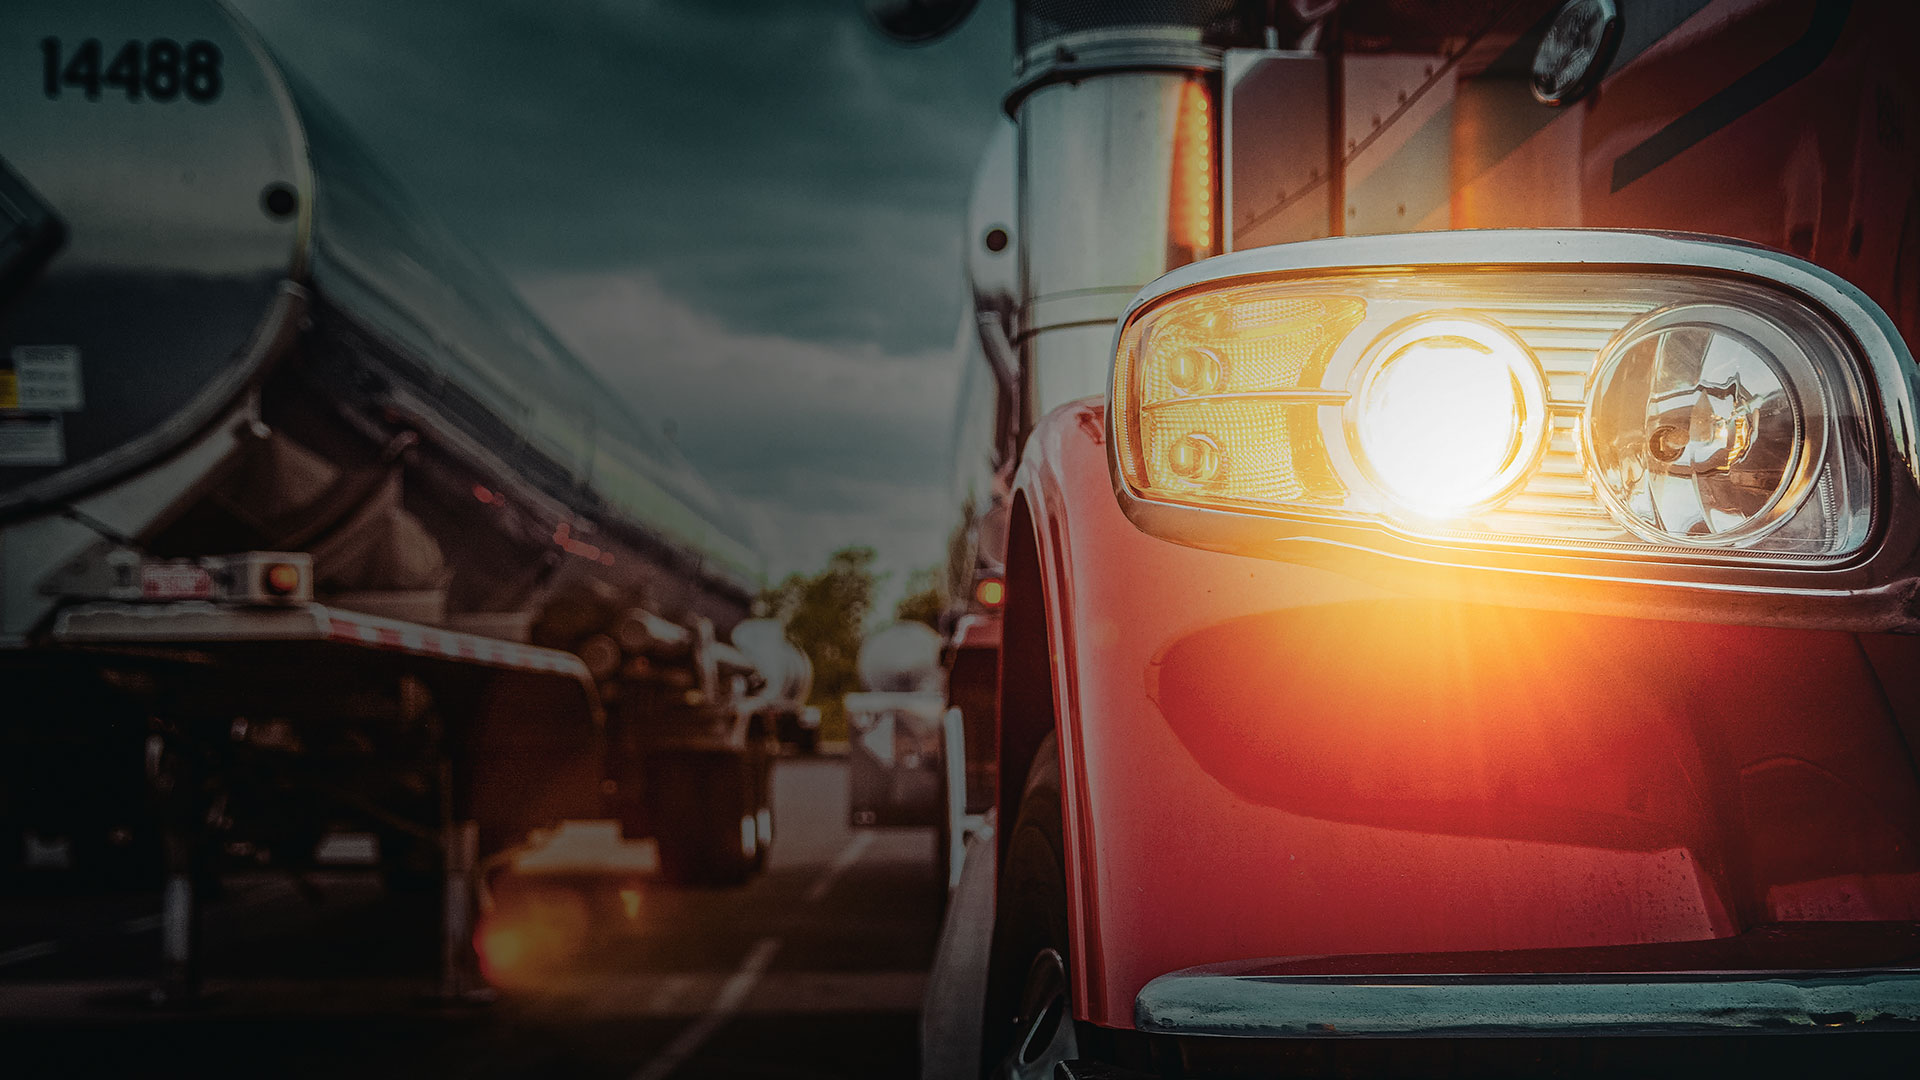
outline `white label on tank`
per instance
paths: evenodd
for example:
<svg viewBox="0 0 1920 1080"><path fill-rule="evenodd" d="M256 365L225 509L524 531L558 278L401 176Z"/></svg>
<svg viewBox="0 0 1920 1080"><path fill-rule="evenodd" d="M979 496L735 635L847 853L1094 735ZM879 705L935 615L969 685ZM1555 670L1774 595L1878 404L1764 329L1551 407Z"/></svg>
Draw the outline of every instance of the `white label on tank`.
<svg viewBox="0 0 1920 1080"><path fill-rule="evenodd" d="M30 411L76 411L83 408L80 349L70 345L22 345L11 349L11 364L16 382L17 409Z"/></svg>
<svg viewBox="0 0 1920 1080"><path fill-rule="evenodd" d="M0 416L0 466L35 466L60 465L65 463L64 440L62 421L58 416Z"/></svg>

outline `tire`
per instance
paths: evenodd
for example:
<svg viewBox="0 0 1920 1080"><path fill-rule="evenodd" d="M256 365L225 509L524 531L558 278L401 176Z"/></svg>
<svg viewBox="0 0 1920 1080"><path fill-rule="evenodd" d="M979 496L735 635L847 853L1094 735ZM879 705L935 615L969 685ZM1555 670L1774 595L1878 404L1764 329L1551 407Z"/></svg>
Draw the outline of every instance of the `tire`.
<svg viewBox="0 0 1920 1080"><path fill-rule="evenodd" d="M932 830L932 888L936 914L943 919L950 900L949 882L952 872L952 855L951 850L952 824L946 811L949 794L944 769L939 780L938 793L941 810L940 818Z"/></svg>
<svg viewBox="0 0 1920 1080"><path fill-rule="evenodd" d="M689 886L733 886L745 883L755 868L759 847L756 836L750 851L744 837L757 812L754 754L735 751L692 751L660 755L649 770L648 797L649 817L654 824L662 877L671 884Z"/></svg>
<svg viewBox="0 0 1920 1080"><path fill-rule="evenodd" d="M763 751L751 755L749 767L754 780L757 843L752 862L752 871L757 874L765 871L770 860L771 849L777 834L777 823L774 817L771 774L773 765L771 755Z"/></svg>
<svg viewBox="0 0 1920 1080"><path fill-rule="evenodd" d="M430 839L396 829L387 828L376 831L379 854L378 867L384 889L390 897L416 897L437 895L445 888L445 860L439 844Z"/></svg>
<svg viewBox="0 0 1920 1080"><path fill-rule="evenodd" d="M23 823L10 819L0 819L0 886L10 887L20 882L25 874L27 831Z"/></svg>
<svg viewBox="0 0 1920 1080"><path fill-rule="evenodd" d="M981 1059L985 1076L1002 1080L1052 1077L1055 1063L1078 1057L1079 1035L1073 1016L1060 778L1056 737L1049 735L1039 747L1027 780L999 880L983 1022Z"/></svg>
<svg viewBox="0 0 1920 1080"><path fill-rule="evenodd" d="M165 854L157 831L149 828L132 828L130 837L117 842L111 838L111 827L92 821L69 836L71 865L76 878L90 887L117 892L130 892L157 889L165 879Z"/></svg>

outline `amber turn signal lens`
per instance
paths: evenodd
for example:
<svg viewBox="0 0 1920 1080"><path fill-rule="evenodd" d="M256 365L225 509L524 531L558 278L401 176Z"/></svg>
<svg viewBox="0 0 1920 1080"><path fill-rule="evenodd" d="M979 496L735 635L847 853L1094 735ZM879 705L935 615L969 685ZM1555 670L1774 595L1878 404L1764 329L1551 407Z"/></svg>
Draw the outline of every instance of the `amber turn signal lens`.
<svg viewBox="0 0 1920 1080"><path fill-rule="evenodd" d="M1328 397L1321 384L1331 353L1363 319L1367 306L1357 298L1336 295L1275 297L1259 288L1230 289L1176 304L1147 323L1137 342L1124 342L1116 371L1116 389L1133 399L1133 409L1115 412L1116 429L1125 446L1137 434L1137 452L1124 456L1128 480L1139 488L1192 496L1207 501L1319 501L1337 499L1342 491L1328 464L1313 409Z"/></svg>
<svg viewBox="0 0 1920 1080"><path fill-rule="evenodd" d="M301 575L299 567L288 563L275 563L265 569L262 580L266 593L275 596L290 596L300 591L301 583Z"/></svg>
<svg viewBox="0 0 1920 1080"><path fill-rule="evenodd" d="M997 608L1003 604L1005 599L1005 583L999 578L990 577L980 580L976 586L975 598L984 608Z"/></svg>

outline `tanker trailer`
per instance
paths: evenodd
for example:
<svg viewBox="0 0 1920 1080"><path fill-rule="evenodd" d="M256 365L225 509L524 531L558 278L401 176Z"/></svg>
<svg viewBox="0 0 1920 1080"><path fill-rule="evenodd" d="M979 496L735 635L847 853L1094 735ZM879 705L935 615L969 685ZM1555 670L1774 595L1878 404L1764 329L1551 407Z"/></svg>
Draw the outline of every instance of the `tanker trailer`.
<svg viewBox="0 0 1920 1080"><path fill-rule="evenodd" d="M629 747L732 761L762 791L766 765L736 720L755 673L722 639L747 614L762 569L744 528L667 443L586 370L496 274L402 193L312 91L284 71L244 25L212 0L17 1L0 10L0 47L33 67L0 85L0 688L0 872L18 870L29 841L103 877L164 881L164 998L196 993L198 896L231 858L299 869L329 831L374 831L390 884L446 890L443 984L452 993L467 985L471 866L540 826L645 798L657 822L740 844L739 807L686 787L645 795L608 760L608 705ZM652 658L605 647L640 612Z"/></svg>
<svg viewBox="0 0 1920 1080"><path fill-rule="evenodd" d="M807 704L812 692L814 672L811 660L788 638L784 625L777 620L761 618L744 621L733 630L732 641L753 663L765 681L765 688L755 698L754 705L780 744L801 753L813 753L818 747L820 718L819 709Z"/></svg>
<svg viewBox="0 0 1920 1080"><path fill-rule="evenodd" d="M856 663L862 691L845 695L850 737L848 776L850 825L857 827L931 829L937 898L943 906L960 862L961 847L972 824L964 818L965 750L960 710L948 706L945 646L939 632L918 621L900 621L876 631L864 640Z"/></svg>

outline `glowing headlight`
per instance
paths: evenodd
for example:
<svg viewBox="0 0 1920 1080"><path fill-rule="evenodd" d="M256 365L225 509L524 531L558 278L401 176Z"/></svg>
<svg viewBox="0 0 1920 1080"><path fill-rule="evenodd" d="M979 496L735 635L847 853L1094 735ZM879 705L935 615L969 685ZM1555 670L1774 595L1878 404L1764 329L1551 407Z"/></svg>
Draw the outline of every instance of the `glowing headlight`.
<svg viewBox="0 0 1920 1080"><path fill-rule="evenodd" d="M1451 517L1496 500L1514 486L1537 459L1547 435L1544 376L1528 351L1506 331L1478 319L1445 316L1419 319L1384 338L1372 349L1357 392L1349 401L1346 420L1359 465L1389 498L1418 515Z"/></svg>
<svg viewBox="0 0 1920 1080"><path fill-rule="evenodd" d="M1180 290L1134 313L1122 331L1115 363L1111 414L1118 476L1135 499L1335 523L1367 524L1435 542L1753 563L1836 564L1863 549L1873 526L1873 407L1860 361L1829 321L1792 295L1761 282L1660 268L1603 271L1576 266L1535 271L1473 269L1308 272Z"/></svg>

